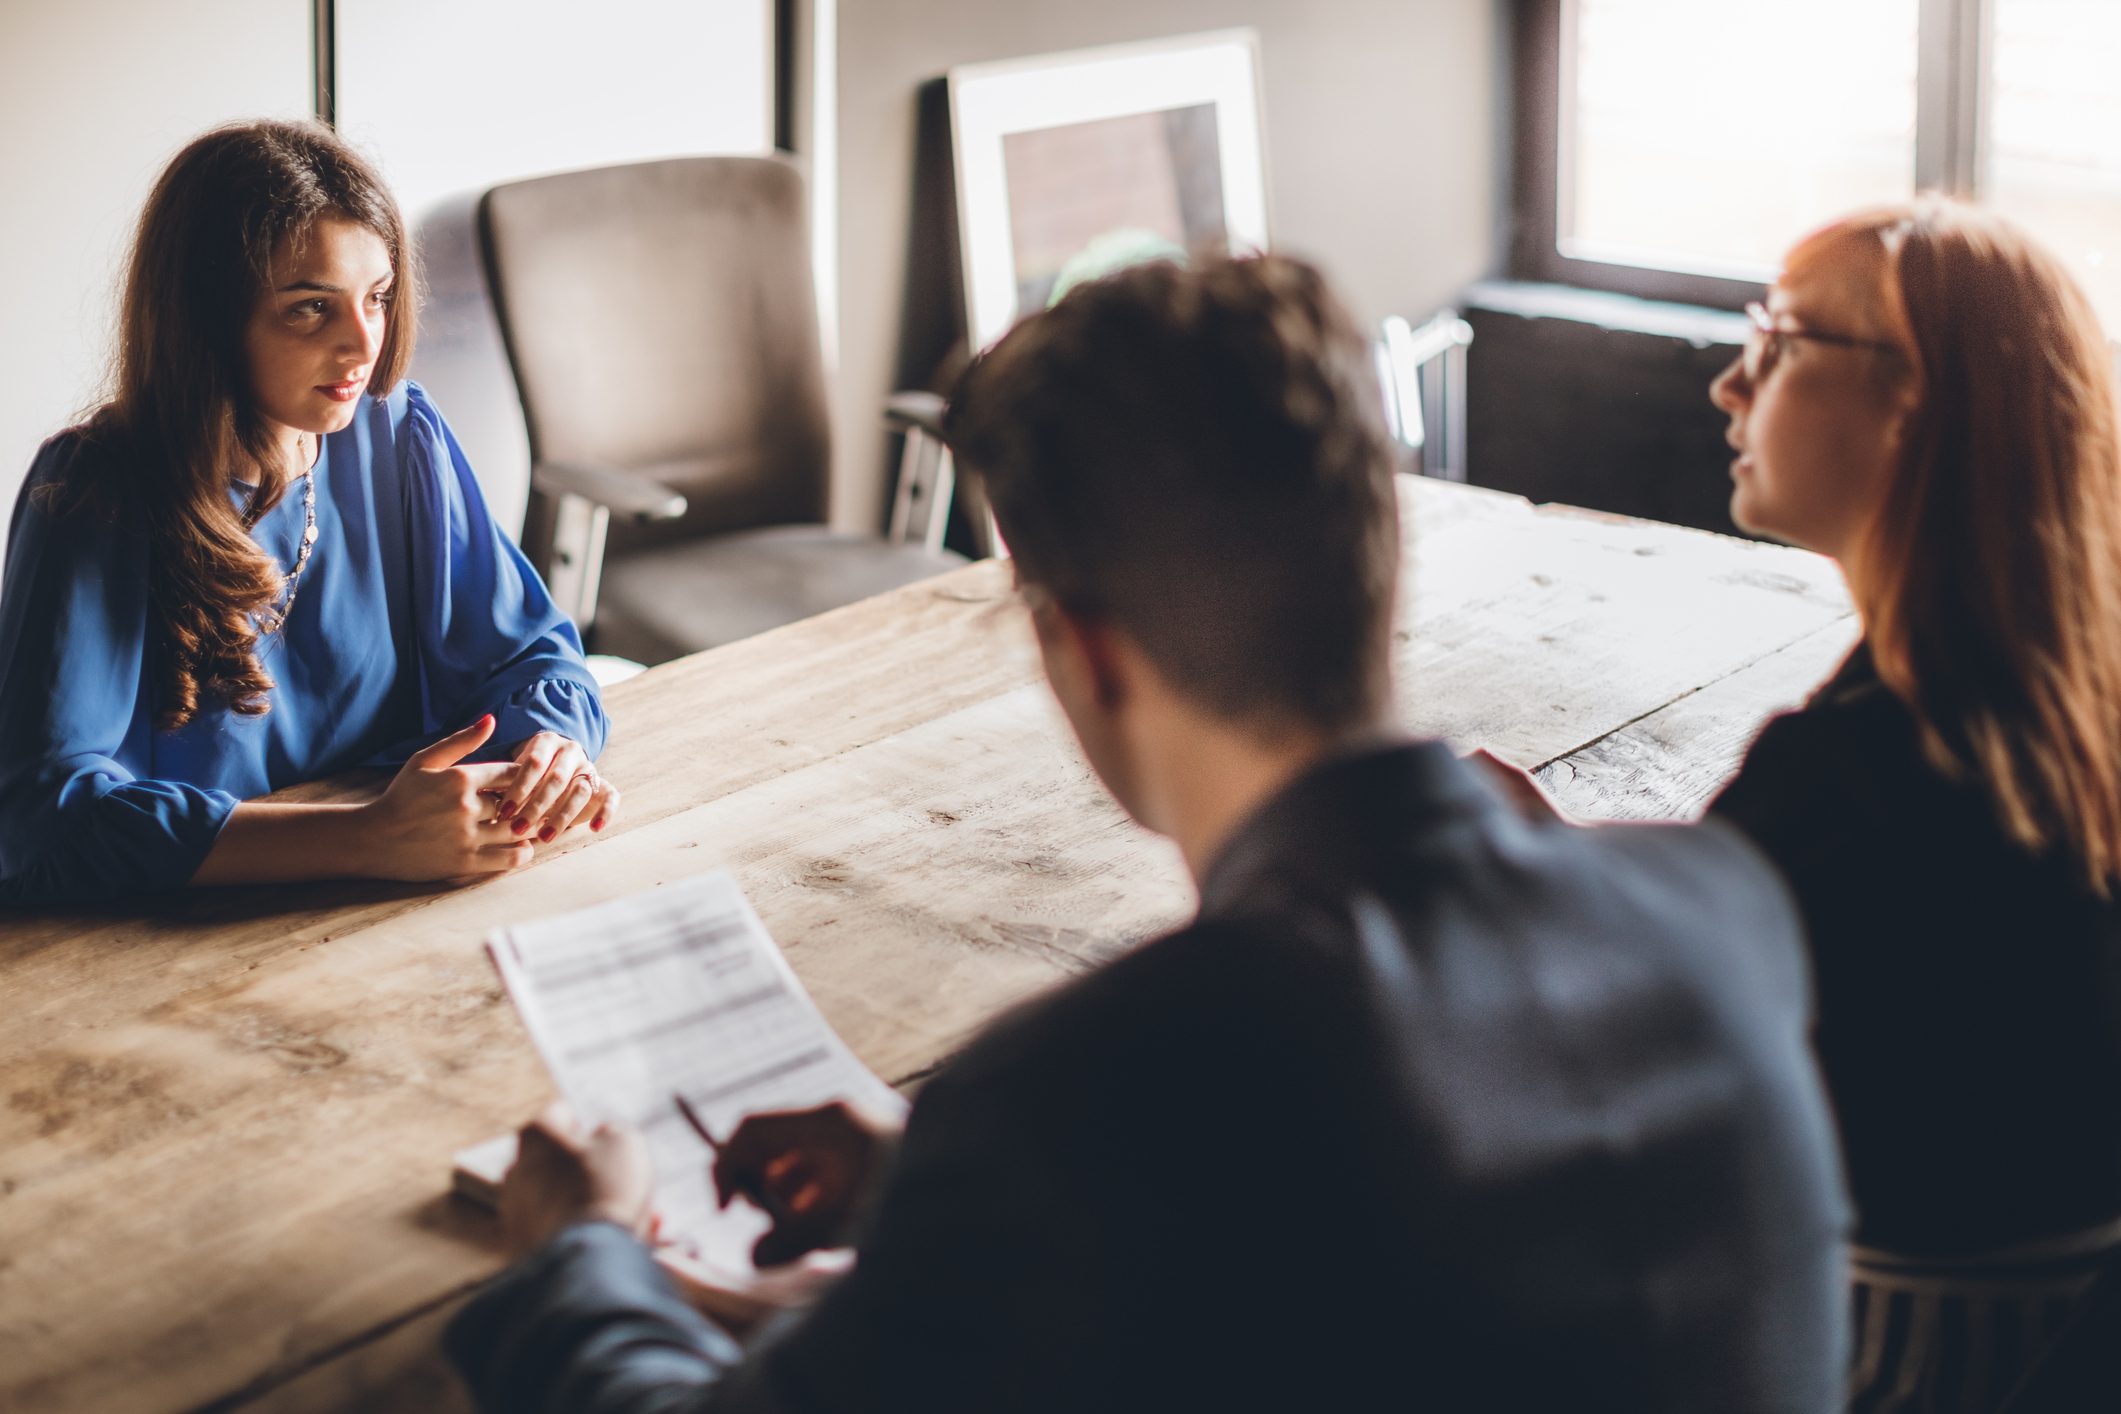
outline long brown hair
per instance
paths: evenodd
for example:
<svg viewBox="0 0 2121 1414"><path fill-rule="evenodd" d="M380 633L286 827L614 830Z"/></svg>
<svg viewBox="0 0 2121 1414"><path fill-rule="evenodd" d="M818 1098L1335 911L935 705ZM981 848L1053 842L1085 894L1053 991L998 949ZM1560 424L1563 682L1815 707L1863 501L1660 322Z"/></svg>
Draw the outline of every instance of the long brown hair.
<svg viewBox="0 0 2121 1414"><path fill-rule="evenodd" d="M282 570L252 539L249 528L287 489L265 425L254 404L244 338L246 324L268 285L273 257L284 241L299 245L319 216L345 217L373 231L388 248L397 288L368 392L386 396L412 357L418 284L414 257L399 210L375 169L328 128L307 122L254 121L217 128L190 142L160 175L140 216L121 295L114 391L83 428L89 448L55 489L60 507L125 511L147 531L151 669L158 691L158 725L170 730L190 722L206 700L250 716L266 712L273 683L257 661L257 615L279 602ZM255 485L239 511L230 494L231 478Z"/></svg>
<svg viewBox="0 0 2121 1414"><path fill-rule="evenodd" d="M1867 234L1882 242L1910 342L1917 391L1886 497L1850 562L1878 674L1913 710L1932 764L1981 786L2009 835L2032 852L2066 851L2102 896L2121 875L2121 429L2113 359L2087 296L2050 252L1996 214L1939 198L1840 222L1834 233Z"/></svg>

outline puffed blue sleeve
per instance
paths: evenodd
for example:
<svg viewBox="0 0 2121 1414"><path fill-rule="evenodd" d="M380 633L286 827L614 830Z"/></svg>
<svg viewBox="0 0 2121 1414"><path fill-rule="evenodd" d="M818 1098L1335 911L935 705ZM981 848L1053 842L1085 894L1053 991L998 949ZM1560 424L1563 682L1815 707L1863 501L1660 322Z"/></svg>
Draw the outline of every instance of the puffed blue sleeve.
<svg viewBox="0 0 2121 1414"><path fill-rule="evenodd" d="M610 725L574 624L557 609L537 573L493 519L463 451L437 410L417 385L407 385L407 411L396 442L405 496L425 740L453 731L491 711L497 718L494 734L481 759L504 759L519 742L545 729L572 739L593 759L603 751ZM398 760L422 743L414 742L395 754Z"/></svg>
<svg viewBox="0 0 2121 1414"><path fill-rule="evenodd" d="M25 485L12 523L0 602L0 900L28 905L182 886L196 872L237 803L233 794L174 781L137 778L153 757L149 684L143 681L148 633L147 549L144 532L88 512L53 514L37 489L55 482L78 449L77 439L64 435L45 444Z"/></svg>

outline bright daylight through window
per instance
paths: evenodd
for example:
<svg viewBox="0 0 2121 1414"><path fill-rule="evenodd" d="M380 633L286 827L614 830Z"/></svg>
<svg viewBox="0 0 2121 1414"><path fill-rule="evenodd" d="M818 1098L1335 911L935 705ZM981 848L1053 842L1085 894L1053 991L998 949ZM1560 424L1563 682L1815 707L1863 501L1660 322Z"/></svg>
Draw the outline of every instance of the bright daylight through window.
<svg viewBox="0 0 2121 1414"><path fill-rule="evenodd" d="M1949 172L1922 173L1917 150L1945 151L1948 127L1969 113L1976 157L1961 169L1970 194L2020 220L2061 252L2094 296L2110 333L2121 335L2121 84L2121 3L2116 0L1926 0L1565 0L1560 7L1560 122L1555 244L1564 257L1610 264L1764 281L1795 237L1840 212L1952 182ZM1965 110L1922 98L1939 90L1946 67L1977 76ZM1949 40L1930 46L1936 74L1918 71L1925 25Z"/></svg>
<svg viewBox="0 0 2121 1414"><path fill-rule="evenodd" d="M2027 225L2065 258L2091 293L2109 337L2121 340L2121 0L1994 0L1981 197Z"/></svg>

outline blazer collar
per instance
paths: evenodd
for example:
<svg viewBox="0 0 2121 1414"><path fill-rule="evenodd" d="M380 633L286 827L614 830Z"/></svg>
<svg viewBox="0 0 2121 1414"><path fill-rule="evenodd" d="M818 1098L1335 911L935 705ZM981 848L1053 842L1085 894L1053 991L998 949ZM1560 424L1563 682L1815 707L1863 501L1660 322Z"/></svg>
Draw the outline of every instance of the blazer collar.
<svg viewBox="0 0 2121 1414"><path fill-rule="evenodd" d="M1369 745L1327 757L1272 796L1233 832L1207 870L1200 890L1203 916L1227 909L1271 879L1296 874L1342 877L1362 870L1362 862L1384 855L1403 855L1409 839L1469 813L1501 808L1499 801L1443 742L1434 739Z"/></svg>

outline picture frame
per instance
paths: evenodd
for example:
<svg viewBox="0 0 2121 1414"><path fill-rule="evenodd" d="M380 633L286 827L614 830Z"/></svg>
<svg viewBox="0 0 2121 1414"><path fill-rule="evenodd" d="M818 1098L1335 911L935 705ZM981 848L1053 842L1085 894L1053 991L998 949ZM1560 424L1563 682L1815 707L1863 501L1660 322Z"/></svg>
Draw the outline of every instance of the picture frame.
<svg viewBox="0 0 2121 1414"><path fill-rule="evenodd" d="M948 84L967 332L973 350L985 349L1014 323L1083 280L1140 259L1265 250L1269 240L1258 34L1252 29L1235 29L952 68Z"/></svg>

